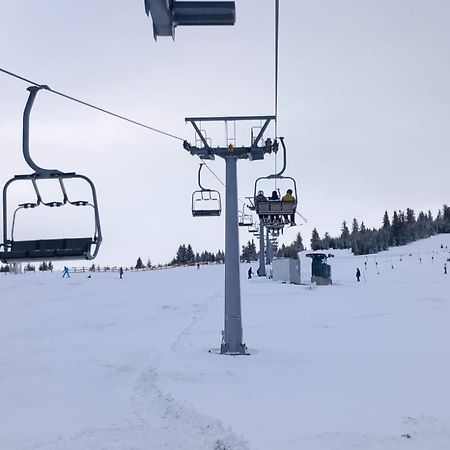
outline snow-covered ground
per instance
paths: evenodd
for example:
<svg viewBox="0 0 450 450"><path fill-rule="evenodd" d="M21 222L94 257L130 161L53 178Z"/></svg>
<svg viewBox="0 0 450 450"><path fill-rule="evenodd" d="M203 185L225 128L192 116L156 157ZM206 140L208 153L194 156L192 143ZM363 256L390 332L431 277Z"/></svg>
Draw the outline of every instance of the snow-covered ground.
<svg viewBox="0 0 450 450"><path fill-rule="evenodd" d="M351 450L449 450L450 444L450 274L444 275L444 263L450 256L450 235L442 235L366 258L353 256L348 252L336 252L331 262L334 285L321 287L309 284L310 260L302 257L303 286L287 285L264 279L246 280L247 266L242 265L242 301L244 334L251 356L224 356L208 350L219 347L223 325L223 266L185 268L125 274L123 281L113 273L75 274L64 280L59 272L0 276L0 450L177 450ZM360 284L354 279L357 266L363 274Z"/></svg>

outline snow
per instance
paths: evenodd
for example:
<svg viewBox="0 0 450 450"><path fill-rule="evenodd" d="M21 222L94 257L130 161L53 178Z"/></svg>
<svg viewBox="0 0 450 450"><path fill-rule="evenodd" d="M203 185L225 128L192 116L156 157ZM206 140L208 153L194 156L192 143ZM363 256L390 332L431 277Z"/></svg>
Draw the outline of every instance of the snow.
<svg viewBox="0 0 450 450"><path fill-rule="evenodd" d="M310 260L301 255L303 286L288 285L264 279L246 280L247 265L242 265L242 309L244 334L251 356L225 356L217 353L223 322L223 265L128 273L120 281L117 273L73 274L70 279L62 279L60 272L0 276L0 450L146 450L150 449L215 450L292 450L302 448L310 450L437 450L450 448L450 295L450 275L444 275L443 265L450 256L450 235L441 235L375 255L355 257L347 251L333 251L336 257L328 259L332 267L333 286L310 285ZM363 272L360 284L355 281L356 266Z"/></svg>

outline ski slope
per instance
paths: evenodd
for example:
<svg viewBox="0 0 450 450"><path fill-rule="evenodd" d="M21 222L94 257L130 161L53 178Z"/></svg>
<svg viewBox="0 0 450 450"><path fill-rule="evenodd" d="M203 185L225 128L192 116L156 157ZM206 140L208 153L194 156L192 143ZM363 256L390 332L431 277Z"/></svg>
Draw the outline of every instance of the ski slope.
<svg viewBox="0 0 450 450"><path fill-rule="evenodd" d="M70 279L61 279L61 272L0 275L0 450L9 450L339 450L449 450L450 444L450 274L444 275L443 265L450 256L450 235L442 235L367 257L355 257L347 251L335 251L331 263L334 285L318 287L309 283L310 260L301 255L304 286L287 285L264 279L246 280L247 265L242 265L242 307L244 334L251 356L225 356L217 354L223 326L223 266L191 267L125 274L121 281L116 273L73 274ZM363 274L360 284L354 279L357 266Z"/></svg>

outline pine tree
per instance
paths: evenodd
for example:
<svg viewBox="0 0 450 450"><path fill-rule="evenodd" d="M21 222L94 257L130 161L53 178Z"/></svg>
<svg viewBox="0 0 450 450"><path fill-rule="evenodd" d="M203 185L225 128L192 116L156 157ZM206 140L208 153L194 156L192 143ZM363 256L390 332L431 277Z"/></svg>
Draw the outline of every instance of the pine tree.
<svg viewBox="0 0 450 450"><path fill-rule="evenodd" d="M248 263L252 261L256 261L257 259L257 253L256 246L253 240L252 241L248 241L248 243L244 246L242 246L242 250L241 259L242 262L246 262Z"/></svg>
<svg viewBox="0 0 450 450"><path fill-rule="evenodd" d="M347 225L346 221L344 219L341 230L340 243L340 248L349 248L351 245L350 232Z"/></svg>
<svg viewBox="0 0 450 450"><path fill-rule="evenodd" d="M358 222L356 218L354 218L352 224L352 230L351 234L353 238L356 237L359 231L359 226Z"/></svg>
<svg viewBox="0 0 450 450"><path fill-rule="evenodd" d="M415 224L416 220L415 218L415 214L413 209L407 208L406 213L406 222L409 224Z"/></svg>
<svg viewBox="0 0 450 450"><path fill-rule="evenodd" d="M385 211L383 218L383 229L385 230L389 230L391 226L389 219L389 217L387 211Z"/></svg>
<svg viewBox="0 0 450 450"><path fill-rule="evenodd" d="M186 251L186 261L184 262L190 263L194 263L195 261L195 255L192 248L190 244L188 244Z"/></svg>
<svg viewBox="0 0 450 450"><path fill-rule="evenodd" d="M314 228L312 232L311 243L311 248L313 251L321 249L321 242L319 234L316 228Z"/></svg>
<svg viewBox="0 0 450 450"><path fill-rule="evenodd" d="M35 266L30 263L26 263L28 264L25 267L25 271L28 271L35 272Z"/></svg>
<svg viewBox="0 0 450 450"><path fill-rule="evenodd" d="M179 246L176 256L176 262L179 264L185 264L187 260L186 256L187 250L185 245L184 244Z"/></svg>
<svg viewBox="0 0 450 450"><path fill-rule="evenodd" d="M224 263L225 259L225 255L223 251L219 250L218 251L215 256L215 258L216 262L223 263Z"/></svg>
<svg viewBox="0 0 450 450"><path fill-rule="evenodd" d="M322 238L322 243L321 248L324 249L328 250L330 247L331 236L330 236L328 232L326 232L323 239Z"/></svg>
<svg viewBox="0 0 450 450"><path fill-rule="evenodd" d="M143 263L141 258L139 257L138 257L135 267L135 269L144 269L145 267Z"/></svg>
<svg viewBox="0 0 450 450"><path fill-rule="evenodd" d="M401 227L397 211L394 211L391 224L391 236L390 245L395 246L399 245L398 242L399 242L400 232L400 227Z"/></svg>
<svg viewBox="0 0 450 450"><path fill-rule="evenodd" d="M297 253L303 251L304 249L304 247L301 234L299 233L298 232L294 241L291 245L294 247L297 252ZM255 250L255 255L256 253L256 248Z"/></svg>

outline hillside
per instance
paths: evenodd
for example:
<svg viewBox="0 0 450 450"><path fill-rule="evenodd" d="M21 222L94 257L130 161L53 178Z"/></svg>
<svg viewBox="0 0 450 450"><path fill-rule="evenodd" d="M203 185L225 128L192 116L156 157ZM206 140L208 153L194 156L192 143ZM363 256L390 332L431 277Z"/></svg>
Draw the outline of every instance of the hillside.
<svg viewBox="0 0 450 450"><path fill-rule="evenodd" d="M312 450L441 450L450 448L450 294L450 274L444 275L444 264L450 256L450 235L440 235L370 256L354 256L348 251L337 251L329 261L332 266L333 286L318 287L309 284L309 260L301 255L304 286L287 285L264 279L246 280L247 265L241 265L244 338L252 356L230 357L208 351L219 347L223 320L223 265L129 273L120 281L116 273L75 274L64 280L59 272L0 275L0 449L9 450L297 450L301 448ZM359 284L355 277L356 266L364 273Z"/></svg>

